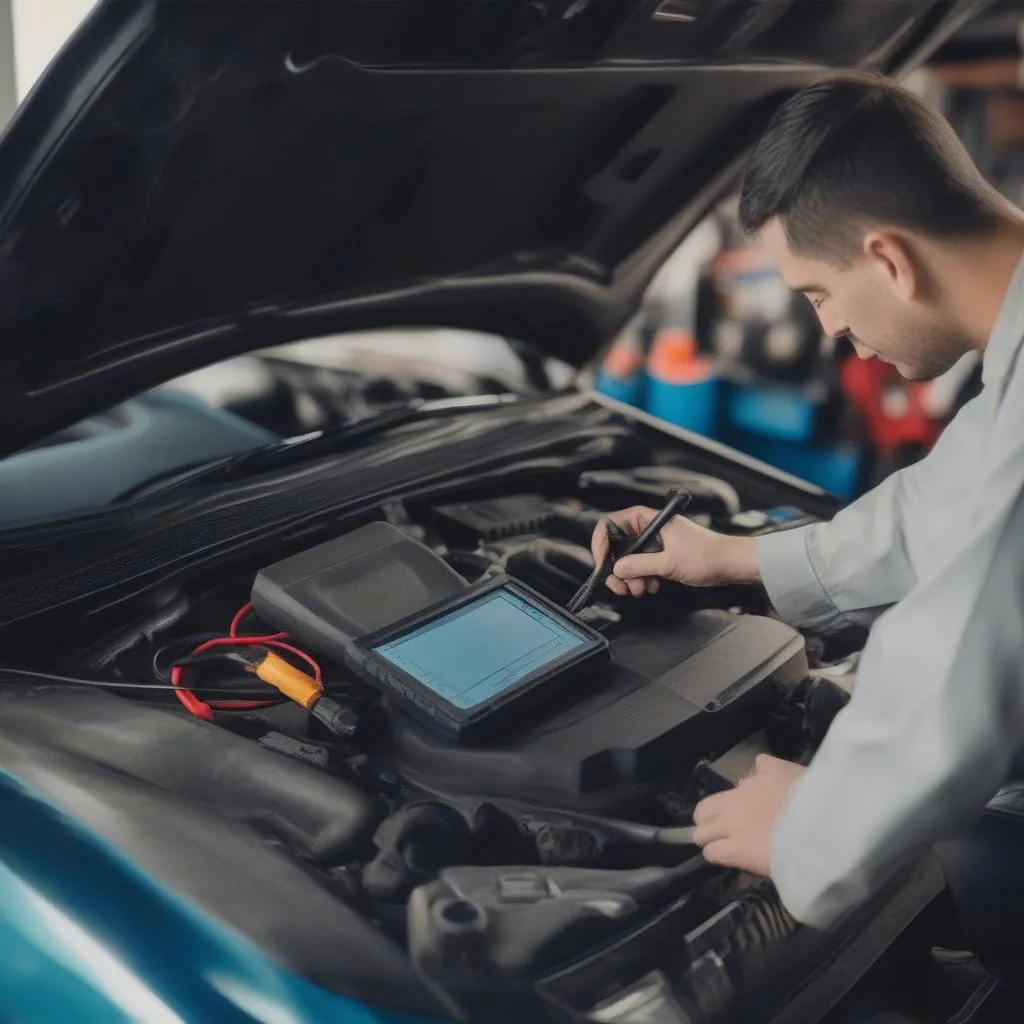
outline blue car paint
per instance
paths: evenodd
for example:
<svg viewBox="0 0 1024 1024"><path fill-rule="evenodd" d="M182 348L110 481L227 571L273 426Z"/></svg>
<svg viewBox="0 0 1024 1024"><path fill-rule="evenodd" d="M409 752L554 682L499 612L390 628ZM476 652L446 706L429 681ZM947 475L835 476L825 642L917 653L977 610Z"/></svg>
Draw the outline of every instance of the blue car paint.
<svg viewBox="0 0 1024 1024"><path fill-rule="evenodd" d="M57 1021L104 1024L132 1021L152 1024L260 1022L270 1024L427 1024L427 1018L374 1008L320 988L272 963L245 939L167 891L128 860L116 848L5 771L0 773L0 1017L18 1024L53 1024Z"/></svg>

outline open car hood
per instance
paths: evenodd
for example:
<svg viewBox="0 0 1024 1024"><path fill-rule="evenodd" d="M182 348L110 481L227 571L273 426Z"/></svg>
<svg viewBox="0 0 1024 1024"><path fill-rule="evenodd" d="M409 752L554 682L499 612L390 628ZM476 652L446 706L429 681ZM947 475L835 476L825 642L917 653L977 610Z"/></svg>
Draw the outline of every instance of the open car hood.
<svg viewBox="0 0 1024 1024"><path fill-rule="evenodd" d="M711 202L734 181L743 154L780 100L826 68L871 64L891 71L905 67L952 32L979 4L928 0L404 0L343 2L102 0L23 105L0 145L0 448L9 452L179 374L245 351L340 330L405 324L462 326L521 338L572 364L589 358L634 312L652 275Z"/></svg>

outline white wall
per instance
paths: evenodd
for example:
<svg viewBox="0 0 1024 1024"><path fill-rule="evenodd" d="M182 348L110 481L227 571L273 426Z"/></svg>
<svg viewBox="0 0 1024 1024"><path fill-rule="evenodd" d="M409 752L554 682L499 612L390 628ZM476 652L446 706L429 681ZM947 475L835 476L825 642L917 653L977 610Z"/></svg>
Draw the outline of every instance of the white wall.
<svg viewBox="0 0 1024 1024"><path fill-rule="evenodd" d="M17 91L20 103L52 58L94 5L95 0L12 0Z"/></svg>
<svg viewBox="0 0 1024 1024"><path fill-rule="evenodd" d="M0 130L4 126L12 115L17 105L17 97L14 62L13 25L10 0L0 0Z"/></svg>

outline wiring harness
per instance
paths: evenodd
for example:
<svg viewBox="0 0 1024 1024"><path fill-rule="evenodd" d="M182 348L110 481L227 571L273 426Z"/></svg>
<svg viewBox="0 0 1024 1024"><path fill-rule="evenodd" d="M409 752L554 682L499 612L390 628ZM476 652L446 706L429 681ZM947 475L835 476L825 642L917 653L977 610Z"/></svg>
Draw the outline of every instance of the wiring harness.
<svg viewBox="0 0 1024 1024"><path fill-rule="evenodd" d="M195 648L188 657L177 662L171 668L170 679L179 702L194 716L211 722L215 721L215 710L246 710L267 707L290 698L307 707L312 693L322 694L322 669L313 658L289 642L284 632L240 635L242 624L254 612L251 602L237 612L230 625L228 635L207 640ZM210 661L214 658L230 660L282 693L281 698L204 701L183 684L187 668ZM282 651L302 660L313 671L311 677L273 652Z"/></svg>
<svg viewBox="0 0 1024 1024"><path fill-rule="evenodd" d="M286 633L241 634L242 624L254 611L250 602L242 607L231 622L227 636L208 639L197 646L188 657L175 663L171 669L170 678L177 700L195 717L212 722L216 720L216 711L234 711L262 708L290 699L305 708L330 731L341 738L354 739L359 732L359 718L352 708L325 695L322 668L315 659L291 643ZM185 671L210 659L229 660L277 691L281 697L269 699L204 700L184 684ZM313 674L289 662L278 651L303 661Z"/></svg>

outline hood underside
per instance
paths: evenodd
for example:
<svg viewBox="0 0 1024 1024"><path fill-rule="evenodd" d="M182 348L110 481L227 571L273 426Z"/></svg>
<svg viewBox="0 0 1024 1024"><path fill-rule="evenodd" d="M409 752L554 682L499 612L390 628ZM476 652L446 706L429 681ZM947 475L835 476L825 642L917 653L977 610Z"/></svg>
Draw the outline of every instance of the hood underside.
<svg viewBox="0 0 1024 1024"><path fill-rule="evenodd" d="M926 0L417 0L166 2L103 0L25 102L0 146L0 451L12 451L141 390L222 358L299 338L358 328L415 325L461 326L524 339L571 363L584 361L633 314L652 275L702 213L734 181L743 154L780 100L828 68L865 65L897 71L939 43L979 4Z"/></svg>

